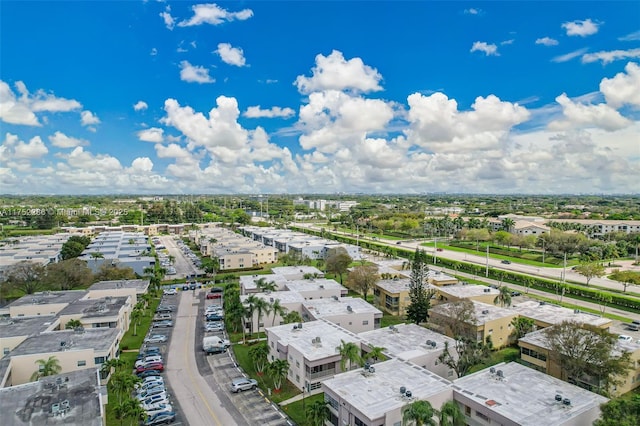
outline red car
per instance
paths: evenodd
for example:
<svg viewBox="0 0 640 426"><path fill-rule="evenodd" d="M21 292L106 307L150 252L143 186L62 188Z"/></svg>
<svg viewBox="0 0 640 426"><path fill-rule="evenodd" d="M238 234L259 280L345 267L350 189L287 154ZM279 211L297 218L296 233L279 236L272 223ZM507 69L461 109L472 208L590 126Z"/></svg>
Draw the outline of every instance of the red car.
<svg viewBox="0 0 640 426"><path fill-rule="evenodd" d="M222 294L220 293L207 293L206 299L217 299L221 298Z"/></svg>
<svg viewBox="0 0 640 426"><path fill-rule="evenodd" d="M161 372L165 369L164 368L163 364L159 362L154 362L152 363L144 364L137 368L136 369L136 374L139 374L146 371L152 370Z"/></svg>

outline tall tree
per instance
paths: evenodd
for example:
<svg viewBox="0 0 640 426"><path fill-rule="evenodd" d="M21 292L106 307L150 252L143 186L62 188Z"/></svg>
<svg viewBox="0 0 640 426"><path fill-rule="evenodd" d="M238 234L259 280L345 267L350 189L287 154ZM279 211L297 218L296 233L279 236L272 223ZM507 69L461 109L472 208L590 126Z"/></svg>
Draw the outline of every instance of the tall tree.
<svg viewBox="0 0 640 426"><path fill-rule="evenodd" d="M340 247L327 257L326 262L326 272L338 275L340 280L340 283L343 284L343 275L347 270L349 265L353 260L346 251L343 247Z"/></svg>
<svg viewBox="0 0 640 426"><path fill-rule="evenodd" d="M132 267L118 267L103 263L99 268L97 272L94 276L94 281L105 281L124 280L128 280L135 279L136 275Z"/></svg>
<svg viewBox="0 0 640 426"><path fill-rule="evenodd" d="M625 397L613 399L606 403L601 405L601 415L599 419L594 422L593 426L635 426L640 425L640 394L636 394L629 397Z"/></svg>
<svg viewBox="0 0 640 426"><path fill-rule="evenodd" d="M605 267L601 263L597 262L591 262L587 263L583 263L575 267L574 270L579 274L585 277L586 281L586 285L588 286L592 278L597 277L601 277L605 275Z"/></svg>
<svg viewBox="0 0 640 426"><path fill-rule="evenodd" d="M62 245L61 252L61 256L63 260L65 260L78 257L91 242L90 238L86 236L72 236Z"/></svg>
<svg viewBox="0 0 640 426"><path fill-rule="evenodd" d="M383 352L387 349L385 347L371 346L370 351L366 353L366 359L375 362L384 357L384 356Z"/></svg>
<svg viewBox="0 0 640 426"><path fill-rule="evenodd" d="M416 426L436 426L436 421L434 417L436 415L436 411L428 401L420 400L411 403L402 408L402 422L403 426L415 425Z"/></svg>
<svg viewBox="0 0 640 426"><path fill-rule="evenodd" d="M557 325L548 328L544 330L545 343L549 350L549 357L560 364L565 380L572 379L578 381L587 380L592 387L592 390L606 396L612 387L621 383L632 364L629 352L617 346L618 338L605 330L584 328L582 324L569 321L565 321Z"/></svg>
<svg viewBox="0 0 640 426"><path fill-rule="evenodd" d="M271 311L271 305L268 301L264 300L266 299L258 298L255 303L254 306L256 313L257 311L258 327L258 334L260 331L260 326L263 315L268 316Z"/></svg>
<svg viewBox="0 0 640 426"><path fill-rule="evenodd" d="M276 317L279 316L282 318L284 318L287 312L287 308L281 305L280 299L276 298L272 304L271 305L271 310L273 315L272 320L272 326L274 325Z"/></svg>
<svg viewBox="0 0 640 426"><path fill-rule="evenodd" d="M489 337L486 342L479 341L466 337L460 337L456 339L452 348L446 340L444 344L444 349L438 359L450 368L454 370L458 378L462 377L469 373L470 369L474 366L483 362L489 358L492 347Z"/></svg>
<svg viewBox="0 0 640 426"><path fill-rule="evenodd" d="M88 287L92 282L92 275L91 271L88 267L86 261L75 258L61 261L62 262L48 264L45 268L45 274L43 278L43 282L47 288L59 290L68 290Z"/></svg>
<svg viewBox="0 0 640 426"><path fill-rule="evenodd" d="M43 281L45 274L45 269L42 265L29 261L24 260L8 267L5 273L5 282L8 288L14 289L26 294L32 294L43 288Z"/></svg>
<svg viewBox="0 0 640 426"><path fill-rule="evenodd" d="M32 374L31 379L33 381L37 380L42 377L50 376L58 374L63 370L58 359L54 356L51 356L47 359L39 359L34 362L38 365L38 369Z"/></svg>
<svg viewBox="0 0 640 426"><path fill-rule="evenodd" d="M428 268L427 263L427 255L425 251L418 249L414 255L411 266L411 274L409 288L410 303L407 309L407 320L419 324L428 320L429 316L430 303L433 292L427 289Z"/></svg>
<svg viewBox="0 0 640 426"><path fill-rule="evenodd" d="M341 339L341 345L336 348L341 357L341 361L340 365L342 371L348 371L345 368L348 361L349 369L351 370L354 364L360 365L362 363L362 359L360 353L360 349L356 343L352 342L346 342Z"/></svg>
<svg viewBox="0 0 640 426"><path fill-rule="evenodd" d="M353 268L349 273L347 279L347 287L359 292L360 292L365 300L368 294L371 289L379 279L378 271L378 267L374 265L361 265Z"/></svg>
<svg viewBox="0 0 640 426"><path fill-rule="evenodd" d="M512 334L514 335L515 339L519 339L523 337L528 333L534 331L535 327L535 323L533 319L522 317L516 317L512 319L511 324L513 326L513 330Z"/></svg>

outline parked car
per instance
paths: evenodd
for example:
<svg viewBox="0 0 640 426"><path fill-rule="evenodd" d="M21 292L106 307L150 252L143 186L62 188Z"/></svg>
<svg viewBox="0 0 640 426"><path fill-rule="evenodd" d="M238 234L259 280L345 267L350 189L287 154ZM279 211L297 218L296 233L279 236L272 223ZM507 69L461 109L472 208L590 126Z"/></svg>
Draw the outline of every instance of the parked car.
<svg viewBox="0 0 640 426"><path fill-rule="evenodd" d="M226 347L222 346L211 346L204 350L205 354L208 355L223 353L225 353L227 349Z"/></svg>
<svg viewBox="0 0 640 426"><path fill-rule="evenodd" d="M141 406L144 411L149 411L160 408L160 407L168 405L169 403L168 397L165 395L156 395L141 401Z"/></svg>
<svg viewBox="0 0 640 426"><path fill-rule="evenodd" d="M438 248L436 249L438 252L442 252L444 250L442 248Z"/></svg>
<svg viewBox="0 0 640 426"><path fill-rule="evenodd" d="M224 289L220 287L213 287L210 289L210 293L223 293L224 291Z"/></svg>
<svg viewBox="0 0 640 426"><path fill-rule="evenodd" d="M208 332L224 331L224 326L222 322L207 322L205 326L205 331Z"/></svg>
<svg viewBox="0 0 640 426"><path fill-rule="evenodd" d="M144 339L145 344L146 343L163 343L167 341L168 339L166 335L151 335Z"/></svg>
<svg viewBox="0 0 640 426"><path fill-rule="evenodd" d="M136 375L140 378L157 377L161 376L161 372L157 370L145 370L143 371L138 373L137 371Z"/></svg>
<svg viewBox="0 0 640 426"><path fill-rule="evenodd" d="M167 289L163 291L163 294L166 295L175 295L177 294L177 290L174 288L170 288L172 289Z"/></svg>
<svg viewBox="0 0 640 426"><path fill-rule="evenodd" d="M136 399L141 400L143 400L158 395L166 397L166 388L163 386L159 387L151 388L150 389L144 390L136 394Z"/></svg>
<svg viewBox="0 0 640 426"><path fill-rule="evenodd" d="M186 284L182 286L182 290L184 291L188 291L189 289L189 285Z"/></svg>
<svg viewBox="0 0 640 426"><path fill-rule="evenodd" d="M154 362L156 363L149 363L141 365L138 367L136 367L136 374L140 374L145 372L146 371L152 370L161 372L165 369L164 368L163 364L159 362Z"/></svg>
<svg viewBox="0 0 640 426"><path fill-rule="evenodd" d="M158 384L160 384L164 385L164 379L160 376L152 376L141 379L141 382L135 385L136 389L140 389L146 387Z"/></svg>
<svg viewBox="0 0 640 426"><path fill-rule="evenodd" d="M618 340L622 342L628 342L632 341L632 337L627 335L619 335Z"/></svg>
<svg viewBox="0 0 640 426"><path fill-rule="evenodd" d="M501 263L504 264L511 264L511 261L504 259L506 260L502 260Z"/></svg>
<svg viewBox="0 0 640 426"><path fill-rule="evenodd" d="M196 283L192 283L190 284L189 285L189 289L191 290L195 290L197 287Z"/></svg>
<svg viewBox="0 0 640 426"><path fill-rule="evenodd" d="M147 419L144 423L145 426L151 426L163 424L169 424L175 421L176 417L176 413L171 411L172 412L161 412L147 418Z"/></svg>
<svg viewBox="0 0 640 426"><path fill-rule="evenodd" d="M521 296L521 292L517 291L511 291L511 295L512 297Z"/></svg>
<svg viewBox="0 0 640 426"><path fill-rule="evenodd" d="M158 406L158 408L146 411L147 416L152 416L156 414L168 412L172 412L173 410L171 404L162 404Z"/></svg>
<svg viewBox="0 0 640 426"><path fill-rule="evenodd" d="M173 327L173 322L170 320L161 320L163 321L159 321L153 322L152 326L155 328L164 328Z"/></svg>
<svg viewBox="0 0 640 426"><path fill-rule="evenodd" d="M255 389L257 386L257 381L253 379L250 379L242 377L240 378L236 378L232 380L231 387L231 391L235 393L242 391Z"/></svg>
<svg viewBox="0 0 640 426"><path fill-rule="evenodd" d="M222 297L222 293L207 293L206 298L207 299L218 299Z"/></svg>
<svg viewBox="0 0 640 426"><path fill-rule="evenodd" d="M171 320L172 320L172 314L170 313L157 313L154 317L154 321Z"/></svg>
<svg viewBox="0 0 640 426"><path fill-rule="evenodd" d="M211 314L206 316L206 321L223 321L223 316L215 314Z"/></svg>
<svg viewBox="0 0 640 426"><path fill-rule="evenodd" d="M156 313L170 313L174 311L175 310L175 306L173 305L159 305L157 309L156 308Z"/></svg>
<svg viewBox="0 0 640 426"><path fill-rule="evenodd" d="M146 364L155 363L162 363L162 357L159 355L153 355L151 356L147 356L135 362L135 367L137 368L142 366Z"/></svg>

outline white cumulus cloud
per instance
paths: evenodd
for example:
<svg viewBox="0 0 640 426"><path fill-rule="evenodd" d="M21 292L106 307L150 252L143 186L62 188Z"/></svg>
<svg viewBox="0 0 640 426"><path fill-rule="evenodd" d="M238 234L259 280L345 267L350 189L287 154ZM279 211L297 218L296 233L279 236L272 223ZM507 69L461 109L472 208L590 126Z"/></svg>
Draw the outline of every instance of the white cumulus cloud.
<svg viewBox="0 0 640 426"><path fill-rule="evenodd" d="M585 37L597 33L601 24L594 22L590 19L584 20L576 20L568 22L563 23L561 27L566 30L566 34L569 36L576 36Z"/></svg>
<svg viewBox="0 0 640 426"><path fill-rule="evenodd" d="M189 20L181 21L177 26L184 27L195 26L203 24L219 25L225 22L228 22L236 20L247 20L253 16L253 11L250 9L246 9L236 12L231 12L215 4L199 4L191 7L194 14Z"/></svg>
<svg viewBox="0 0 640 426"><path fill-rule="evenodd" d="M485 42L477 41L475 42L474 42L469 52L473 52L477 51L482 52L486 54L486 56L499 56L498 49L497 51L497 46L494 44L489 44Z"/></svg>
<svg viewBox="0 0 640 426"><path fill-rule="evenodd" d="M588 49L586 48L582 48L562 55L557 56L551 59L552 62L561 63L569 61L584 54L585 54Z"/></svg>
<svg viewBox="0 0 640 426"><path fill-rule="evenodd" d="M635 48L637 49L624 50L602 51L598 52L590 53L583 55L581 59L583 63L590 63L600 61L605 65L614 61L619 60L631 59L636 58L640 58L640 48Z"/></svg>
<svg viewBox="0 0 640 426"><path fill-rule="evenodd" d="M218 49L213 53L217 53L220 56L221 60L227 64L236 66L240 67L244 66L246 62L243 51L241 48L232 47L232 45L228 43L218 43Z"/></svg>
<svg viewBox="0 0 640 426"><path fill-rule="evenodd" d="M100 122L99 118L93 113L90 111L86 110L81 112L81 124L84 126L91 126L97 124L101 123Z"/></svg>
<svg viewBox="0 0 640 426"><path fill-rule="evenodd" d="M295 111L291 108L287 107L283 108L276 106L272 107L268 109L262 109L260 105L256 106L250 106L243 114L244 117L251 118L271 118L278 117L289 118L295 115Z"/></svg>
<svg viewBox="0 0 640 426"><path fill-rule="evenodd" d="M604 103L596 104L584 104L573 101L564 93L556 98L556 102L562 107L563 118L550 122L548 127L552 130L560 130L590 128L600 128L606 131L615 131L630 126L632 122L610 106Z"/></svg>
<svg viewBox="0 0 640 426"><path fill-rule="evenodd" d="M160 143L164 141L164 135L163 137L164 130L160 128L151 128L142 130L137 133L139 140L147 142Z"/></svg>
<svg viewBox="0 0 640 426"><path fill-rule="evenodd" d="M202 84L205 83L213 83L216 81L209 74L209 69L201 66L195 66L191 64L186 60L180 62L180 77L182 81L189 82L193 82Z"/></svg>
<svg viewBox="0 0 640 426"><path fill-rule="evenodd" d="M167 6L165 11L161 13L160 14L161 19L162 18L167 29L172 30L175 26L175 19L171 14L170 12L171 10L170 6Z"/></svg>
<svg viewBox="0 0 640 426"><path fill-rule="evenodd" d="M137 103L133 105L133 109L136 111L142 111L148 109L148 105L146 102L142 101L138 101Z"/></svg>
<svg viewBox="0 0 640 426"><path fill-rule="evenodd" d="M14 83L20 97L17 97L6 82L0 80L0 119L8 123L22 125L37 126L41 125L36 114L38 112L68 112L75 111L82 108L82 104L76 100L57 97L51 93L47 93L43 90L38 90L35 94L30 94L25 84L21 81Z"/></svg>
<svg viewBox="0 0 640 426"><path fill-rule="evenodd" d="M546 46L555 46L559 44L559 42L555 39L546 36L541 38L536 39L535 44L540 44Z"/></svg>
<svg viewBox="0 0 640 426"><path fill-rule="evenodd" d="M326 56L318 54L315 59L316 64L312 71L312 77L306 77L301 75L296 78L295 83L300 93L307 94L315 91L330 90L349 90L364 93L383 90L379 84L382 79L382 77L377 70L364 64L361 58L353 58L346 61L341 51L334 50L330 55Z"/></svg>
<svg viewBox="0 0 640 426"><path fill-rule="evenodd" d="M153 168L153 163L150 158L146 157L138 157L132 161L132 165L131 166L132 170L139 172L150 172Z"/></svg>
<svg viewBox="0 0 640 426"><path fill-rule="evenodd" d="M607 103L614 108L618 108L624 105L631 105L635 107L640 107L640 66L636 63L631 62L626 65L625 70L626 74L622 72L611 78L604 78L600 84L600 90L604 95Z"/></svg>
<svg viewBox="0 0 640 426"><path fill-rule="evenodd" d="M49 136L48 138L52 145L61 148L74 148L78 146L85 146L90 145L88 141L81 139L70 137L59 131L55 131L54 135Z"/></svg>

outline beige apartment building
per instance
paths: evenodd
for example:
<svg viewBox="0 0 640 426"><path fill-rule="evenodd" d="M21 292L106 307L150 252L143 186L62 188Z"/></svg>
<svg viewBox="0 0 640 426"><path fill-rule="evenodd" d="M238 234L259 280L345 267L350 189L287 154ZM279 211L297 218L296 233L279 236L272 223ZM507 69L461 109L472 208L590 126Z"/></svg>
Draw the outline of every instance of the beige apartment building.
<svg viewBox="0 0 640 426"><path fill-rule="evenodd" d="M554 377L580 386L586 389L593 390L597 387L595 382L587 377L578 378L568 377L566 371L564 371L559 361L558 357L553 354L547 343L544 330L533 331L517 341L521 351L521 359L524 364L544 373ZM615 356L625 351L630 353L633 363L633 367L625 376L620 378L621 384L609 390L611 395L618 396L637 388L640 387L640 340L621 341L617 343L615 351L612 355Z"/></svg>
<svg viewBox="0 0 640 426"><path fill-rule="evenodd" d="M612 320L598 315L574 309L566 308L546 302L531 301L527 301L511 306L511 310L517 312L519 316L533 320L537 330L567 321L575 322L587 326L605 330L609 330L612 324Z"/></svg>
<svg viewBox="0 0 640 426"><path fill-rule="evenodd" d="M474 336L479 341L485 341L490 336L494 348L498 349L508 345L513 339L513 327L511 323L514 318L518 317L518 313L511 310L480 302L472 301L475 319L474 321L468 320L463 334L470 336ZM429 311L430 315L430 321L437 325L442 326L444 333L451 337L454 337L452 331L448 325L453 317L453 304L448 303L435 306Z"/></svg>
<svg viewBox="0 0 640 426"><path fill-rule="evenodd" d="M401 316L405 316L407 307L410 305L409 286L410 280L407 278L395 278L390 280L380 280L376 282L373 290L374 300L374 305L386 312L393 315Z"/></svg>
<svg viewBox="0 0 640 426"><path fill-rule="evenodd" d="M499 290L487 286L479 285L457 284L455 285L451 285L435 287L435 296L434 304L441 303L451 303L460 301L465 299L479 302L487 304L494 304L495 297L499 295Z"/></svg>
<svg viewBox="0 0 640 426"><path fill-rule="evenodd" d="M361 298L343 297L334 297L332 298L305 300L302 304L302 318L306 321L325 319L353 333L358 333L375 329L380 328L380 322L383 315L382 312Z"/></svg>

